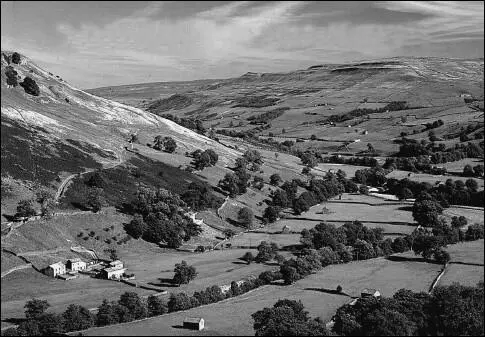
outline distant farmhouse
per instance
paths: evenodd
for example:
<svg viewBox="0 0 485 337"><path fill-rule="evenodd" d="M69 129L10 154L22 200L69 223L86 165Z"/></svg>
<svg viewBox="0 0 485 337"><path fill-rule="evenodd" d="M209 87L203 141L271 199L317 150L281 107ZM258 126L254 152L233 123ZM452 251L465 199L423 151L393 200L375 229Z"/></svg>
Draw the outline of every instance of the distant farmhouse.
<svg viewBox="0 0 485 337"><path fill-rule="evenodd" d="M108 279L120 279L125 272L127 268L123 268L123 264L120 260L116 260L109 263L109 267L102 270L101 273L102 277Z"/></svg>

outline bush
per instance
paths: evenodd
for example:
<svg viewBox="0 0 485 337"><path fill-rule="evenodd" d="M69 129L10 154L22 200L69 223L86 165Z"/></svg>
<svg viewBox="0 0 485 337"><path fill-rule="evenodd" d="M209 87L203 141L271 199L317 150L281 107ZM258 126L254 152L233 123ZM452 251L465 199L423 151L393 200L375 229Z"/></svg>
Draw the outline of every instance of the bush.
<svg viewBox="0 0 485 337"><path fill-rule="evenodd" d="M15 52L14 52L11 57L11 62L17 64L19 64L21 60L21 57L19 53Z"/></svg>
<svg viewBox="0 0 485 337"><path fill-rule="evenodd" d="M23 87L25 92L31 95L35 96L39 96L40 92L40 90L38 86L35 81L35 80L29 77L25 77L23 82L19 83L21 84L19 85Z"/></svg>
<svg viewBox="0 0 485 337"><path fill-rule="evenodd" d="M254 217L254 215L251 209L247 207L244 207L240 209L238 213L238 221L245 227L249 229L251 228L253 223Z"/></svg>
<svg viewBox="0 0 485 337"><path fill-rule="evenodd" d="M18 74L11 66L7 66L5 70L5 74L7 78L7 82L6 80L7 85L11 85L15 88L18 84L17 76Z"/></svg>

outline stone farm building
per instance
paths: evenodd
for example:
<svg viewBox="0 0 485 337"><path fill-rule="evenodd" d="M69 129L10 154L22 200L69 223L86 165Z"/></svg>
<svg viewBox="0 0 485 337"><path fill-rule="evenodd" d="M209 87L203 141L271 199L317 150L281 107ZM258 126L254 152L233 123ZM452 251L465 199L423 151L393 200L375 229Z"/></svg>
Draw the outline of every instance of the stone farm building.
<svg viewBox="0 0 485 337"><path fill-rule="evenodd" d="M66 268L65 264L59 261L59 262L52 264L47 267L45 271L45 274L52 277L56 277L59 275L65 274L66 272Z"/></svg>
<svg viewBox="0 0 485 337"><path fill-rule="evenodd" d="M74 259L69 259L66 264L67 269L69 269L74 272L85 270L87 265L86 264L86 263L79 258L72 258Z"/></svg>
<svg viewBox="0 0 485 337"><path fill-rule="evenodd" d="M119 260L117 260L109 263L110 267L106 268L101 271L101 274L104 278L109 279L120 279L123 274L124 274L126 270L127 269L123 267L123 263Z"/></svg>
<svg viewBox="0 0 485 337"><path fill-rule="evenodd" d="M183 327L187 329L198 330L200 330L199 331L204 329L204 318L186 317L183 323Z"/></svg>

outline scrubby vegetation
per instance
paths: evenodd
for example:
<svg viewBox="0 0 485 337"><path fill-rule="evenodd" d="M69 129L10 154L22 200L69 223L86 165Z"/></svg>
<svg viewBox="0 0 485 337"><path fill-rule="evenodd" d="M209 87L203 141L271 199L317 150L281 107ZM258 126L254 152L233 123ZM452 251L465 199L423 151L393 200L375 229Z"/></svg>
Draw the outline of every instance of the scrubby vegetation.
<svg viewBox="0 0 485 337"><path fill-rule="evenodd" d="M262 124L270 122L270 121L279 117L283 115L285 111L289 110L291 108L287 107L280 107L275 109L256 116L251 116L246 119L251 122L249 123L252 124Z"/></svg>
<svg viewBox="0 0 485 337"><path fill-rule="evenodd" d="M265 95L261 96L256 96L240 97L236 98L234 102L237 103L232 107L260 108L274 105L280 100L277 98L269 98Z"/></svg>
<svg viewBox="0 0 485 337"><path fill-rule="evenodd" d="M323 122L329 123L333 123L342 122L375 113L383 113L389 111L396 111L409 109L408 104L404 101L395 101L388 103L385 107L376 109L371 109L363 108L355 109L349 112L344 114L340 114L332 115L326 118Z"/></svg>

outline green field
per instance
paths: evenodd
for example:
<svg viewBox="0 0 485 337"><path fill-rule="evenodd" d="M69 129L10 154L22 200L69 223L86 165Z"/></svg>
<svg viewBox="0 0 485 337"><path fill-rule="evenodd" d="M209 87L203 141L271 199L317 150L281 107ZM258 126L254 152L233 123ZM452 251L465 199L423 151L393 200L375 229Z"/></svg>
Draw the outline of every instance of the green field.
<svg viewBox="0 0 485 337"><path fill-rule="evenodd" d="M449 264L445 272L439 282L439 285L449 285L455 282L468 286L476 286L479 281L484 281L484 271L483 267L476 266L453 264Z"/></svg>
<svg viewBox="0 0 485 337"><path fill-rule="evenodd" d="M185 317L204 317L206 329L196 334L205 335L253 335L251 314L265 307L270 307L279 299L289 298L302 301L305 307L313 317L319 316L326 321L330 319L336 309L350 300L348 297L320 292L319 289L334 289L339 285L343 286L343 291L357 297L363 288L368 287L376 288L385 296L390 296L396 291L402 288L411 289L417 291L426 291L440 269L439 265L415 262L394 262L380 258L370 260L330 266L290 286L269 285L255 290L249 293L223 302L149 319L143 321L102 328L95 328L82 333L86 335L131 335L135 334L152 335L194 335L191 331L179 328Z"/></svg>

